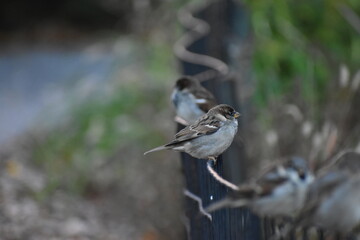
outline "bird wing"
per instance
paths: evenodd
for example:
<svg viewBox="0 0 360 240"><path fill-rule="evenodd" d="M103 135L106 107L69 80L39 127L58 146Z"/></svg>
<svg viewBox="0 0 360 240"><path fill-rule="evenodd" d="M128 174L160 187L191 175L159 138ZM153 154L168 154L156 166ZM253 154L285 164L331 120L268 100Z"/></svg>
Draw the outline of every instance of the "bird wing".
<svg viewBox="0 0 360 240"><path fill-rule="evenodd" d="M255 186L256 184L258 190L257 195L260 196L265 196L270 195L273 193L274 189L283 184L289 179L285 176L279 173L279 167L278 165L274 165L270 167L257 178L254 184Z"/></svg>
<svg viewBox="0 0 360 240"><path fill-rule="evenodd" d="M186 127L180 131L175 135L175 140L164 146L166 146L166 147L187 141L206 135L212 134L218 131L221 126L221 122L213 117L207 116L209 115L205 115L202 117L197 121L193 124Z"/></svg>
<svg viewBox="0 0 360 240"><path fill-rule="evenodd" d="M307 193L306 202L305 206L303 207L296 220L296 224L304 225L309 224L309 219L311 224L313 215L316 213L316 209L320 206L323 201L329 197L335 189L335 188L343 183L347 180L347 176L341 172L330 172L322 176L321 176L311 184L309 189Z"/></svg>
<svg viewBox="0 0 360 240"><path fill-rule="evenodd" d="M216 102L215 98L212 93L209 92L209 91L202 87L194 89L192 92L191 92L195 98L196 99L196 103L200 109L206 113L207 112L213 107L216 106Z"/></svg>
<svg viewBox="0 0 360 240"><path fill-rule="evenodd" d="M213 203L206 207L205 211L208 212L212 212L217 210L220 209L228 207L239 207L246 206L250 202L252 198L254 198L257 193L256 194L256 189L253 188L253 186L247 185L241 185L243 186L239 186L239 190L230 192L228 196L218 201Z"/></svg>
<svg viewBox="0 0 360 240"><path fill-rule="evenodd" d="M233 191L229 193L228 197L233 200L240 199L252 199L258 196L259 194L259 189L260 191L262 190L257 188L259 187L254 184L250 183L248 184L243 184L239 186L237 191Z"/></svg>
<svg viewBox="0 0 360 240"><path fill-rule="evenodd" d="M283 178L279 178L277 179L273 179L270 181L265 181L265 179L258 180L257 182L240 185L238 190L233 192L229 195L232 199L249 199L247 200L254 199L260 197L264 197L272 194L275 188L284 183L287 179Z"/></svg>
<svg viewBox="0 0 360 240"><path fill-rule="evenodd" d="M260 184L259 185L259 189L261 189L261 191L259 191L259 196L263 197L268 196L272 194L273 194L274 190L278 187L286 182L288 180L285 178L280 178L275 181L267 182L263 182Z"/></svg>

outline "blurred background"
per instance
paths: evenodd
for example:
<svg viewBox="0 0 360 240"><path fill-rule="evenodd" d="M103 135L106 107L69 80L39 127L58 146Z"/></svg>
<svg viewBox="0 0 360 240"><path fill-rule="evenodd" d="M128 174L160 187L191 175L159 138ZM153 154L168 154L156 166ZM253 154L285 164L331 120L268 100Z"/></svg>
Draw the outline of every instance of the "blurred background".
<svg viewBox="0 0 360 240"><path fill-rule="evenodd" d="M182 74L171 48L185 30L178 24L176 16L178 10L190 2L189 0L72 0L53 2L42 0L11 0L1 2L0 14L0 165L0 239L185 239L185 230L182 193L183 179L178 155L171 152L161 152L144 157L142 152L170 140L175 131L174 114L169 98L174 82ZM237 98L243 112L241 136L249 159L248 176L265 163L289 155L300 155L318 165L342 149L349 148L360 150L360 37L360 2L356 0L256 1L235 1L243 7L249 34L238 46L229 46L228 50L233 52L233 71L237 76Z"/></svg>

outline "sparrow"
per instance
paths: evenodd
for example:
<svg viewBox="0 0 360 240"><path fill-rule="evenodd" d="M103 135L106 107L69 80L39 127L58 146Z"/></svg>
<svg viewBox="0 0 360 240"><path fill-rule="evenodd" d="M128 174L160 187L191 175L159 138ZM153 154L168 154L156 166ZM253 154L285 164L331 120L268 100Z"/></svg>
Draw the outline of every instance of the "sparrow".
<svg viewBox="0 0 360 240"><path fill-rule="evenodd" d="M255 213L261 216L276 217L289 217L293 218L303 207L308 187L314 178L308 167L307 163L303 158L297 157L293 157L280 164L277 164L268 169L256 179L249 183L238 186L240 190L231 192L229 196L224 199L214 203L207 207L205 211L211 212L224 207L241 207L245 206L250 208Z"/></svg>
<svg viewBox="0 0 360 240"><path fill-rule="evenodd" d="M192 124L186 127L177 133L174 140L167 144L145 152L144 155L149 154L147 153L163 150L171 150L185 152L195 158L212 160L216 163L216 158L226 150L231 145L238 128L237 118L241 115L230 106L225 104L221 104L212 108L204 115Z"/></svg>
<svg viewBox="0 0 360 240"><path fill-rule="evenodd" d="M303 226L316 226L320 228L345 235L349 233L360 232L360 154L353 152L344 152L326 172L322 172L311 185L308 192L306 200L306 204L302 210L298 218L297 223Z"/></svg>
<svg viewBox="0 0 360 240"><path fill-rule="evenodd" d="M215 98L208 90L201 86L200 82L196 79L192 77L188 76L184 76L177 80L173 91L171 97L173 103L175 107L177 116L183 120L187 123L186 125L190 124L196 121L200 117L209 111L213 107L217 105Z"/></svg>

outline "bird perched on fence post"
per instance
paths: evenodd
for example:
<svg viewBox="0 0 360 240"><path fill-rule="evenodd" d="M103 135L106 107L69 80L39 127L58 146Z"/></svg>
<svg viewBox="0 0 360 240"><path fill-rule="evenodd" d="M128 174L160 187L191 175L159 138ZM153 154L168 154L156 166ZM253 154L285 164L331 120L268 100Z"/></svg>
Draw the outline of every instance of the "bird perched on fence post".
<svg viewBox="0 0 360 240"><path fill-rule="evenodd" d="M231 144L238 129L238 125L237 118L241 115L230 106L225 104L221 104L212 108L204 115L192 124L186 127L177 133L174 140L167 144L145 152L144 155L148 154L148 153L167 149L176 151L185 152L195 158L212 160L216 162L217 157L225 151Z"/></svg>
<svg viewBox="0 0 360 240"><path fill-rule="evenodd" d="M246 206L260 216L280 217L294 217L303 206L308 186L313 180L313 176L309 169L305 160L298 157L293 157L281 164L277 164L267 170L251 183L240 185L237 191L233 191L229 196L224 199L214 203L207 207L204 211L211 212L226 207L241 207Z"/></svg>
<svg viewBox="0 0 360 240"><path fill-rule="evenodd" d="M216 106L216 101L214 95L207 90L203 87L197 79L189 76L184 76L177 80L172 93L171 98L176 110L177 118L176 116L176 121L184 125L188 125L195 122L199 118L206 113L213 107Z"/></svg>

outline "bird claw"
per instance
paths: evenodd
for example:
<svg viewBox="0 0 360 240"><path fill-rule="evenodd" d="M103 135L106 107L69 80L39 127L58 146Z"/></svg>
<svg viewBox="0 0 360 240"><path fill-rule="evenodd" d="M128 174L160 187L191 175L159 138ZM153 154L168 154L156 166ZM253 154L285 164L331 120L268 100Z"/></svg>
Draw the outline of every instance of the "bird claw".
<svg viewBox="0 0 360 240"><path fill-rule="evenodd" d="M208 156L208 160L211 161L211 165L214 166L216 165L217 158L215 157L210 156L209 158Z"/></svg>

